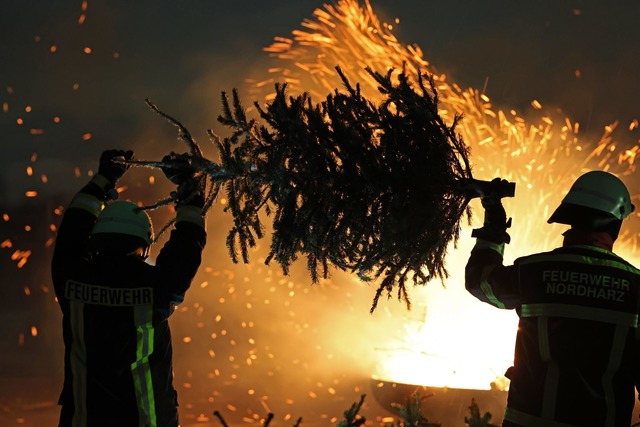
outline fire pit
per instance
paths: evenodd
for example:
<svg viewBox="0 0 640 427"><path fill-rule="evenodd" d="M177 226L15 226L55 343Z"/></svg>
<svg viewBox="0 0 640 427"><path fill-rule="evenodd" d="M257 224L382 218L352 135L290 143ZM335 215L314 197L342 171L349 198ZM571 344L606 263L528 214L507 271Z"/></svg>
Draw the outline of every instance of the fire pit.
<svg viewBox="0 0 640 427"><path fill-rule="evenodd" d="M405 404L408 398L417 392L422 398L421 413L430 422L440 424L447 427L465 426L464 418L470 415L469 408L473 400L478 406L482 415L488 411L492 416L490 422L497 425L501 423L504 410L506 406L507 391L495 389L487 390L466 389L433 387L391 382L372 379L371 383L372 395L376 402L391 414L398 415L398 407Z"/></svg>

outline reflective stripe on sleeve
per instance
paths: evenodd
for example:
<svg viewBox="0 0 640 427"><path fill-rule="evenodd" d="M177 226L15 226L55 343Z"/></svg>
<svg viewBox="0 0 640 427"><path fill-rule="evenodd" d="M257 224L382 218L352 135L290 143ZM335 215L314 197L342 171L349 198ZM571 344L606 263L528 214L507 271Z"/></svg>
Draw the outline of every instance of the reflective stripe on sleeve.
<svg viewBox="0 0 640 427"><path fill-rule="evenodd" d="M505 304L500 301L495 295L492 287L488 280L488 276L494 268L494 266L490 266L483 269L482 275L481 277L480 288L483 292L489 301L498 308L505 309Z"/></svg>
<svg viewBox="0 0 640 427"><path fill-rule="evenodd" d="M101 174L97 174L92 177L91 182L95 184L99 187L104 191L106 192L114 187L114 184L108 179L102 175Z"/></svg>
<svg viewBox="0 0 640 427"><path fill-rule="evenodd" d="M205 223L204 219L202 215L202 209L198 207L194 206L182 206L177 208L176 223L181 222L190 222L195 224L205 229Z"/></svg>
<svg viewBox="0 0 640 427"><path fill-rule="evenodd" d="M152 376L149 363L149 356L153 352L154 344L154 328L152 323L153 305L134 306L134 316L137 334L136 355L136 361L131 364L131 368L137 401L139 421L139 427L157 427L157 422Z"/></svg>
<svg viewBox="0 0 640 427"><path fill-rule="evenodd" d="M70 203L69 208L75 208L82 209L97 217L104 207L104 202L93 196L89 194L85 193L77 193Z"/></svg>
<svg viewBox="0 0 640 427"><path fill-rule="evenodd" d="M473 249L488 249L492 250L502 256L504 255L505 244L503 243L498 244L498 243L491 242L486 240L478 239L475 244Z"/></svg>
<svg viewBox="0 0 640 427"><path fill-rule="evenodd" d="M562 317L618 324L629 326L634 328L638 326L638 314L634 314L610 310L566 304L523 304L521 308L521 317L532 317L545 316Z"/></svg>

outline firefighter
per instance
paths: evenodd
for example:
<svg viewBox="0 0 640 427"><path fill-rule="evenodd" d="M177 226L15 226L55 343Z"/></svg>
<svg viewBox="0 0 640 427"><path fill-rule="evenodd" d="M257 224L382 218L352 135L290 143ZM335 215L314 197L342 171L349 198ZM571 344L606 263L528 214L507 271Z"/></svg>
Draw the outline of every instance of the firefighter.
<svg viewBox="0 0 640 427"><path fill-rule="evenodd" d="M61 407L60 426L97 427L123 427L178 426L177 395L172 383L172 346L168 319L177 305L181 303L199 267L206 239L205 222L202 212L204 200L192 174L176 173L177 166L165 170L165 174L178 185L175 228L152 265L145 261L154 238L152 224L148 215L135 204L127 201L114 201L116 183L128 169L128 164L116 160L132 159L133 151L107 150L101 154L98 172L73 198L61 221L52 262L52 276L57 298L63 314L63 335L65 347L65 371L63 388L59 401Z"/></svg>
<svg viewBox="0 0 640 427"><path fill-rule="evenodd" d="M547 222L571 226L563 235L562 246L548 252L534 254L516 259L513 265L503 266L504 246L510 239L506 229L511 225L499 198L487 196L481 200L486 214L483 227L473 232L477 240L467 264L465 277L467 290L481 301L502 309L515 309L519 317L513 366L504 374L511 380L503 426L548 427L605 427L630 425L637 390L640 384L640 357L638 328L640 271L611 251L623 221L634 209L627 189L620 179L607 172L591 171L578 178Z"/></svg>

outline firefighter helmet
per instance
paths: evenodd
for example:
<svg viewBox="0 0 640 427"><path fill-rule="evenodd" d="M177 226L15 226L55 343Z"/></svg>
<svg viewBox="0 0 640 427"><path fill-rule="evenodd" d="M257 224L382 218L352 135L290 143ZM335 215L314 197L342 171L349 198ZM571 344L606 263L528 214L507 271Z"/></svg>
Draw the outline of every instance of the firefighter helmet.
<svg viewBox="0 0 640 427"><path fill-rule="evenodd" d="M114 233L127 235L137 237L143 240L147 246L151 244L153 240L153 227L149 215L135 204L127 201L118 201L108 204L98 217L91 233L92 235L104 233Z"/></svg>
<svg viewBox="0 0 640 427"><path fill-rule="evenodd" d="M597 217L597 222L601 223L608 218L612 221L620 221L629 216L634 209L629 192L624 183L618 178L610 173L602 171L592 171L584 174L576 180L559 206L549 219L549 223L558 223L574 225L579 224L585 225L585 215Z"/></svg>

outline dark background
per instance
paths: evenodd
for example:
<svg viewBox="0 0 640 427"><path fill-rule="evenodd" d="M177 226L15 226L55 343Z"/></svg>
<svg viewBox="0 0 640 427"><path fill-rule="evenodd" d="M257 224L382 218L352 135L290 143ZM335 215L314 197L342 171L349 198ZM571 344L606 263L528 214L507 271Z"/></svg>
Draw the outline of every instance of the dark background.
<svg viewBox="0 0 640 427"><path fill-rule="evenodd" d="M145 142L145 135L166 130L142 102L147 97L182 120L199 137L207 127L216 127L220 91L242 86L245 78L258 74L267 56L261 49L270 44L274 36L287 36L322 3L313 1L108 1L89 1L84 12L81 1L7 0L0 5L0 100L9 110L0 114L0 132L4 154L0 159L0 196L3 204L21 202L25 191L43 187L36 182L43 172L48 177L47 191L76 189L72 167L79 166L82 174L94 166L101 149L116 146L136 146ZM400 41L419 45L433 66L463 87L483 88L496 105L520 109L536 99L546 106L560 107L567 116L580 123L584 132L618 120L625 126L638 116L640 61L638 54L640 4L632 1L597 2L575 1L526 2L506 1L473 2L393 1L378 0L372 5L383 20L399 19L394 32ZM25 179L25 168L34 153L39 153L33 180ZM82 13L87 17L82 26L77 23ZM42 130L43 134L30 135L32 129ZM82 53L85 47L91 48L91 54ZM55 53L49 52L52 45L58 47ZM90 141L81 137L90 132ZM22 117L23 125L15 124Z"/></svg>

